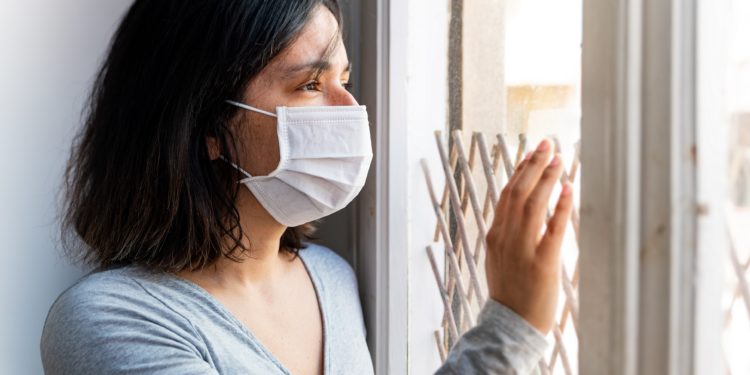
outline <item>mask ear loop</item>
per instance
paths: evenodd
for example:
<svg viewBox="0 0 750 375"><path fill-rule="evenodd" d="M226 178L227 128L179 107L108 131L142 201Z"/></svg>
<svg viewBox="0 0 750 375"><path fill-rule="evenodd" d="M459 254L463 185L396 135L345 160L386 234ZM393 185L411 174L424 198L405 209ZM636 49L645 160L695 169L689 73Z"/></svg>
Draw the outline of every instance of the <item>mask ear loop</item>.
<svg viewBox="0 0 750 375"><path fill-rule="evenodd" d="M251 178L254 177L238 165L228 159L223 155L219 155L219 158L233 167L246 176L246 178ZM242 184L245 179L243 179L237 182Z"/></svg>
<svg viewBox="0 0 750 375"><path fill-rule="evenodd" d="M277 117L277 115L271 112L265 111L245 104L229 100L226 100L227 103L247 110L273 117Z"/></svg>
<svg viewBox="0 0 750 375"><path fill-rule="evenodd" d="M270 116L275 118L278 117L276 114L266 111L238 102L230 100L225 100L226 103L236 106L243 109ZM238 165L224 157L223 155L218 155L221 159L229 164L246 176L246 178L242 180L238 181L239 184L248 179L252 178L254 177Z"/></svg>

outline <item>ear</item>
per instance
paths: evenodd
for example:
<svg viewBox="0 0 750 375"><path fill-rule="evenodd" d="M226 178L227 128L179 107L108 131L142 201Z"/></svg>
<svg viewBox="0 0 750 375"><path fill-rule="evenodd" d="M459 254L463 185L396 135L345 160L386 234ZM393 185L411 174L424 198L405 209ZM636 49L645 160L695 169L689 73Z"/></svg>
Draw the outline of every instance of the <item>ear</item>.
<svg viewBox="0 0 750 375"><path fill-rule="evenodd" d="M206 136L206 144L210 160L213 161L219 158L221 154L219 143L216 137L210 136Z"/></svg>

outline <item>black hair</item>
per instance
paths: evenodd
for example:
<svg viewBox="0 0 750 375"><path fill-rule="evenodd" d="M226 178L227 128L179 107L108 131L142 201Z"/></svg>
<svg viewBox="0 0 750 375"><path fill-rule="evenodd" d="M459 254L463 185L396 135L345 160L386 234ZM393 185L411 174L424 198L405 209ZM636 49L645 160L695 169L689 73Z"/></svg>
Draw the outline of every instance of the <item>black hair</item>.
<svg viewBox="0 0 750 375"><path fill-rule="evenodd" d="M103 268L133 264L173 271L200 269L225 256L238 262L247 248L242 241L244 236L235 204L238 191L238 172L220 161L211 161L205 138L214 136L225 155L236 155L236 139L230 130L230 122L238 109L223 102L228 98L241 98L250 81L295 40L318 6L325 6L341 25L341 13L337 0L136 0L123 19L112 40L108 53L96 78L86 110L84 127L75 139L65 175L65 204L63 222L63 245L69 254L87 263ZM311 223L285 230L281 240L281 249L297 254L315 230Z"/></svg>

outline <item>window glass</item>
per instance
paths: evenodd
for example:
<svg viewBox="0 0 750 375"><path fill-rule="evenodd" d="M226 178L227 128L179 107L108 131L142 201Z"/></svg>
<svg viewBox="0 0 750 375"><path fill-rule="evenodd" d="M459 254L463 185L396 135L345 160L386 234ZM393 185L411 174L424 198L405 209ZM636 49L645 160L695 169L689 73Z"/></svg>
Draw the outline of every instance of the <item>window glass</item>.
<svg viewBox="0 0 750 375"><path fill-rule="evenodd" d="M750 285L748 284L750 263L750 233L747 229L750 225L750 45L747 40L750 35L750 2L743 0L729 0L731 8L729 20L729 36L727 46L728 68L726 73L727 103L729 126L729 156L730 206L728 222L730 227L730 237L731 243L726 274L726 285L723 301L725 315L724 350L728 369L731 374L750 374L750 358L747 354L747 349L750 345Z"/></svg>
<svg viewBox="0 0 750 375"><path fill-rule="evenodd" d="M492 207L508 176L527 148L532 147L544 137L552 137L556 140L567 169L566 178L573 181L576 193L580 191L578 152L580 133L580 96L582 0L473 0L451 2L449 22L448 53L448 112L446 129L436 137L435 156L442 150L442 159L450 171L445 186L432 186L435 202L442 208L434 232L435 245L429 250L442 289L446 292L449 311L444 311L442 323L434 332L435 349L443 357L459 334L471 328L481 307L474 289L478 286L482 296L487 297L483 263L485 251L482 239L492 220ZM556 327L550 334L551 346L540 365L546 369L542 373L565 374L577 373L577 295L578 273L577 213L575 213L567 234L563 250L564 268ZM562 185L558 185L552 196L556 197ZM433 282L432 292L437 294L438 286ZM433 170L431 174L443 174L442 170ZM452 202L458 202L456 210L452 208Z"/></svg>

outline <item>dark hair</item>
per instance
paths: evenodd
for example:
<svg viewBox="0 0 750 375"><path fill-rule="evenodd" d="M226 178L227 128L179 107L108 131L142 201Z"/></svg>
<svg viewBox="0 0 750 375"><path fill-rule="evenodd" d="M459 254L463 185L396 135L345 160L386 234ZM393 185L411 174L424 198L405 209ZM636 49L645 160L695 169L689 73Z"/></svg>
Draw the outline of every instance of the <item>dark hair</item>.
<svg viewBox="0 0 750 375"><path fill-rule="evenodd" d="M230 121L238 109L223 102L228 98L242 98L249 82L297 37L315 9L321 4L331 11L341 26L341 13L336 0L137 0L129 9L112 40L108 54L96 78L87 107L85 125L75 140L66 172L62 246L75 258L102 268L134 264L171 271L194 270L212 264L222 256L238 261L248 248L241 242L244 236L235 204L240 176L223 162L210 160L205 137L215 137L224 155L236 155L237 143L230 129ZM315 230L311 224L286 229L281 239L281 249L297 254Z"/></svg>

